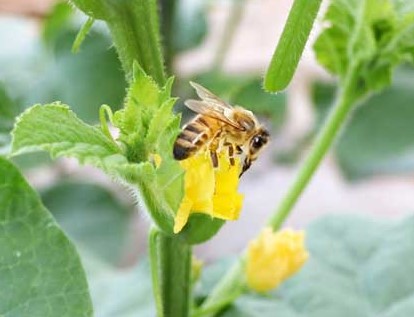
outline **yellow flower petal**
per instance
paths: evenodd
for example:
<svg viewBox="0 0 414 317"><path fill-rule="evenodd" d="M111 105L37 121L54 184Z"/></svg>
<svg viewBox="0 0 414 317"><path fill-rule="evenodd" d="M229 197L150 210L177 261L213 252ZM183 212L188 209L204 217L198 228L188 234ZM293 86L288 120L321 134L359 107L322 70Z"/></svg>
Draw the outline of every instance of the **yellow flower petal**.
<svg viewBox="0 0 414 317"><path fill-rule="evenodd" d="M174 233L180 232L187 222L191 213L204 213L216 218L227 220L233 220L238 219L242 205L243 196L237 192L238 182L239 184L240 160L236 158L236 164L232 166L227 155L219 154L219 165L217 169L213 168L209 153L203 152L180 162L186 173L184 178L185 186L185 190L184 197L175 218Z"/></svg>
<svg viewBox="0 0 414 317"><path fill-rule="evenodd" d="M265 228L255 240L251 241L248 247L246 265L246 276L249 287L259 292L263 292L268 291L276 287L281 283L300 269L306 261L309 256L304 244L305 232L287 229L277 232L273 232L271 228Z"/></svg>
<svg viewBox="0 0 414 317"><path fill-rule="evenodd" d="M193 204L191 200L190 200L186 197L184 197L184 198L175 217L174 222L174 226L173 230L175 234L181 231L184 226L187 222L190 214L190 210L191 210Z"/></svg>

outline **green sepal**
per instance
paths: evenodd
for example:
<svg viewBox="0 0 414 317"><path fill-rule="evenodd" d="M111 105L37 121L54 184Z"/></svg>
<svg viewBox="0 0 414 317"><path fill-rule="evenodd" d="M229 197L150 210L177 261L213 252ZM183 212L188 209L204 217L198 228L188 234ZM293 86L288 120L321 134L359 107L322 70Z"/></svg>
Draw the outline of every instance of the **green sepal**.
<svg viewBox="0 0 414 317"><path fill-rule="evenodd" d="M184 226L183 230L178 235L189 244L199 244L204 242L208 240L214 236L220 229L225 223L225 221L221 219L215 218L205 214L201 214L193 213L189 218L188 223Z"/></svg>

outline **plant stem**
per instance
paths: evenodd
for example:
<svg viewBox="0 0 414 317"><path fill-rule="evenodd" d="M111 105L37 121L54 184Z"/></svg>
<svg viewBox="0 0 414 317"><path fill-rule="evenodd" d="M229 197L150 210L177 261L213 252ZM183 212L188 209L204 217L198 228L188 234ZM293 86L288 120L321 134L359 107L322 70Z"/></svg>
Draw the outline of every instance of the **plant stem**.
<svg viewBox="0 0 414 317"><path fill-rule="evenodd" d="M278 230L285 220L298 200L303 191L309 183L314 173L334 141L345 121L350 110L354 100L353 95L353 91L355 90L356 78L358 74L355 67L351 67L345 79L342 83L336 102L323 126L317 136L312 147L311 151L302 165L294 181L287 192L273 215L270 219L269 224L274 230Z"/></svg>
<svg viewBox="0 0 414 317"><path fill-rule="evenodd" d="M235 300L241 292L244 284L242 276L244 267L244 259L239 259L228 271L224 277L220 281L206 299L203 303L199 310L193 316L201 317L214 316L215 314Z"/></svg>
<svg viewBox="0 0 414 317"><path fill-rule="evenodd" d="M175 316L185 317L189 316L190 303L191 247L181 240L174 236L168 236L163 233L154 227L151 231L149 238L150 257L151 265L153 287L158 317L177 317Z"/></svg>
<svg viewBox="0 0 414 317"><path fill-rule="evenodd" d="M345 122L355 100L354 96L354 92L356 88L356 79L358 75L357 67L351 66L346 77L342 83L336 102L318 135L312 148L307 158L304 162L295 180L285 196L275 214L270 218L269 223L273 230L277 230L288 216L301 194L305 188ZM242 260L231 267L209 296L201 306L201 310L206 312L206 314L198 314L198 316L213 316L230 303L221 300L225 294L231 290L233 292L243 287L240 281L244 273L243 266L239 264L243 262L244 256L242 256Z"/></svg>
<svg viewBox="0 0 414 317"><path fill-rule="evenodd" d="M133 1L111 1L111 8L110 13L106 16L105 20L112 34L115 46L128 80L132 78L133 61L137 61L148 75L152 76L155 81L161 86L165 84L166 78L161 50L159 35L159 25L157 7L157 2L154 0L137 0Z"/></svg>
<svg viewBox="0 0 414 317"><path fill-rule="evenodd" d="M228 17L226 21L225 27L216 52L214 58L213 62L212 67L214 71L218 71L222 68L224 61L233 39L235 33L242 17L245 5L246 0L233 0L232 6Z"/></svg>

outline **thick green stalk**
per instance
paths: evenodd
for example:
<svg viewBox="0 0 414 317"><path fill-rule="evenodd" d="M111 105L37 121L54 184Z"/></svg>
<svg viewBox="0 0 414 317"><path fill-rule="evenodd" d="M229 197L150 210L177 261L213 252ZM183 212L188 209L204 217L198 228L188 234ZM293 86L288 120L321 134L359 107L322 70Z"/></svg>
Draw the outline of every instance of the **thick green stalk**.
<svg viewBox="0 0 414 317"><path fill-rule="evenodd" d="M270 217L269 224L275 230L277 230L289 214L305 188L308 184L320 163L340 131L346 120L355 101L354 94L356 87L356 81L358 74L356 67L351 66L348 72L348 75L342 83L337 100L328 118L319 133L313 146L298 175L282 201L274 216ZM213 316L232 301L223 301L223 297L228 291L235 292L244 286L239 282L244 274L243 266L239 264L243 262L244 256L242 256L242 260L234 265L226 274L202 305L200 312L197 316Z"/></svg>
<svg viewBox="0 0 414 317"><path fill-rule="evenodd" d="M112 1L105 19L113 37L114 43L116 48L127 78L130 79L132 75L133 62L137 61L148 75L152 76L157 83L162 86L166 80L159 36L159 22L157 8L157 2L154 0L138 0L130 1Z"/></svg>
<svg viewBox="0 0 414 317"><path fill-rule="evenodd" d="M158 317L185 317L189 316L190 304L190 298L191 252L191 247L181 240L174 236L168 236L163 233L154 227L151 232L149 237L150 259L151 263L153 287Z"/></svg>

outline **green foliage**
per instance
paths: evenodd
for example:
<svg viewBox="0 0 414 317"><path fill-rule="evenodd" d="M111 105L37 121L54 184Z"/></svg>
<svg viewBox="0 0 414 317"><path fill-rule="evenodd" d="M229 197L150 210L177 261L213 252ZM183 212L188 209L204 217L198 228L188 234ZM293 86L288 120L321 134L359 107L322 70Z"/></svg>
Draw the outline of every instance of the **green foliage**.
<svg viewBox="0 0 414 317"><path fill-rule="evenodd" d="M124 109L114 114L114 125L120 129L120 135L119 140L126 145L128 160L134 162L139 162L147 159L151 153L160 153L165 159L172 158L172 144L179 128L178 123L179 117L172 114L172 108L176 100L170 97L173 79L171 77L165 86L160 89L150 76L146 75L139 65L136 64L133 82L129 89ZM169 151L161 151L167 149L162 146L169 148ZM166 143L160 142L167 139Z"/></svg>
<svg viewBox="0 0 414 317"><path fill-rule="evenodd" d="M113 194L98 185L76 182L62 182L42 192L42 200L65 231L81 249L86 251L107 263L116 264L122 260L121 256L125 246L126 234L128 231L128 225L131 219L131 210L128 209L115 198Z"/></svg>
<svg viewBox="0 0 414 317"><path fill-rule="evenodd" d="M79 258L74 247L61 230L41 202L38 196L11 163L0 157L0 213L1 217L0 228L0 252L1 256L0 263L1 271L0 312L1 316L18 316L25 317L42 316L46 317L65 316L69 317L78 316L92 316L92 308L88 292L88 288Z"/></svg>
<svg viewBox="0 0 414 317"><path fill-rule="evenodd" d="M409 69L396 71L394 83L391 87L363 102L355 111L346 129L342 134L336 146L335 151L339 165L346 176L351 179L356 179L379 174L390 173L403 173L414 170L414 159L412 149L414 145L414 128L412 121L414 114L414 108L412 103L414 99L413 86L413 71ZM335 86L317 85L314 90L314 100L321 117L325 114L334 98Z"/></svg>
<svg viewBox="0 0 414 317"><path fill-rule="evenodd" d="M277 92L285 89L291 80L296 69L318 12L322 0L295 0L292 7L287 21L264 79L264 88L270 92Z"/></svg>
<svg viewBox="0 0 414 317"><path fill-rule="evenodd" d="M155 221L163 230L172 233L173 217L182 198L183 184L183 172L178 163L172 157L172 142L178 131L179 117L172 115L171 108L176 99L169 98L172 80L161 90L140 68L136 66L136 75L129 91L125 108L114 114L114 124L120 131L119 139L121 146L102 132L99 128L88 125L76 117L74 113L66 106L59 103L47 105L37 105L27 110L18 118L13 133L12 151L14 155L41 150L48 151L53 157L64 156L76 157L80 162L90 164L100 168L109 174L132 186L135 190L139 189L146 204ZM159 168L155 167L154 153L161 156L162 162ZM154 134L152 126L159 126L158 135ZM36 127L36 134L32 132Z"/></svg>
<svg viewBox="0 0 414 317"><path fill-rule="evenodd" d="M144 202L155 223L167 234L172 234L173 230L174 217L182 200L184 187L184 173L178 162L172 156L173 143L179 131L180 117L171 112L176 99L170 97L172 82L172 77L162 89L136 64L134 77L125 102L125 107L113 115L113 125L120 130L117 142L103 132L100 128L91 126L82 121L65 105L58 103L46 105L37 105L27 110L19 117L13 130L12 153L14 155L42 150L48 151L52 157L66 156L75 157L82 163L93 165L132 187ZM204 223L205 231L192 226L185 231L183 238L192 243L204 241L216 233L218 229L217 224L206 217ZM162 160L158 167L158 155Z"/></svg>
<svg viewBox="0 0 414 317"><path fill-rule="evenodd" d="M231 317L240 316L247 317L274 316L276 311L282 316L296 317L303 316L315 317L346 316L364 317L368 316L401 317L414 315L414 277L412 273L414 266L412 255L414 251L414 218L410 217L397 221L376 221L354 216L342 216L327 216L313 223L307 231L307 244L311 257L300 272L266 297L249 293L242 296L226 311L219 316ZM211 274L211 279L216 279L217 271L206 270L204 274ZM203 278L209 280L207 276Z"/></svg>
<svg viewBox="0 0 414 317"><path fill-rule="evenodd" d="M380 90L390 84L392 71L394 67L405 61L414 62L414 8L410 1L390 0L354 0L350 1L340 0L332 0L324 19L330 24L320 35L314 46L318 61L331 72L343 80L346 76L351 66L356 68L359 75L355 93L357 97L365 94L370 91Z"/></svg>
<svg viewBox="0 0 414 317"><path fill-rule="evenodd" d="M17 119L15 127L12 133L13 138L12 145L12 152L14 155L41 150L48 151L52 157L65 156L69 156L77 158L80 162L89 164L106 169L108 164L120 157L121 151L117 145L106 137L98 128L90 126L78 119L68 106L57 103L46 105L36 105L28 109ZM35 128L36 133L33 132Z"/></svg>

